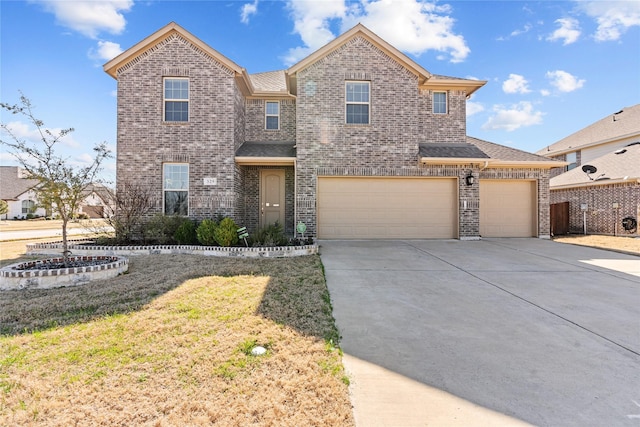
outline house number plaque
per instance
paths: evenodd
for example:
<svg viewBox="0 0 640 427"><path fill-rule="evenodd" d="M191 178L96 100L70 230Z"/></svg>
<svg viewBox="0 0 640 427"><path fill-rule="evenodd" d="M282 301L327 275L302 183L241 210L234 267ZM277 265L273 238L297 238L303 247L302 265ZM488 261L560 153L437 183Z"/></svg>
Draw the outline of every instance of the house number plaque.
<svg viewBox="0 0 640 427"><path fill-rule="evenodd" d="M205 181L202 183L206 186L213 186L217 185L217 178L213 177L206 177L202 180Z"/></svg>

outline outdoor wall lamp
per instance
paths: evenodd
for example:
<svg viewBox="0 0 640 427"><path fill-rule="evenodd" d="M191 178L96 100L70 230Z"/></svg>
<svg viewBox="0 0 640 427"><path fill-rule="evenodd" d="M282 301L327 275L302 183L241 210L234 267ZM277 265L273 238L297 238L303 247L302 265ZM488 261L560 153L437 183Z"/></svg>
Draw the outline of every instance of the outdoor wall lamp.
<svg viewBox="0 0 640 427"><path fill-rule="evenodd" d="M475 180L475 179L471 171L469 171L469 172L465 179L466 183L467 186L471 186L474 184Z"/></svg>

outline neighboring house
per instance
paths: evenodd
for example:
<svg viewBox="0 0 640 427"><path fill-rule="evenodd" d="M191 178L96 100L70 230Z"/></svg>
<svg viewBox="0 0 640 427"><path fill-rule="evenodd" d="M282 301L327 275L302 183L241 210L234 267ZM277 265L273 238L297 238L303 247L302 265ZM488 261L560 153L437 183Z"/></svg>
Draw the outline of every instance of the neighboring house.
<svg viewBox="0 0 640 427"><path fill-rule="evenodd" d="M26 178L26 173L23 168L12 166L0 166L0 199L7 201L8 205L8 213L3 215L4 219L26 219L28 214L41 217L47 215L45 209L39 206L37 194L34 190L38 184L38 180ZM112 198L108 189L102 185L98 184L90 184L83 193L78 214L85 213L91 218L101 218L107 216L114 209L111 202Z"/></svg>
<svg viewBox="0 0 640 427"><path fill-rule="evenodd" d="M103 218L107 217L114 212L113 197L110 190L106 187L100 184L91 184L84 190L82 195L83 199L80 206L79 213L83 213L92 218Z"/></svg>
<svg viewBox="0 0 640 427"><path fill-rule="evenodd" d="M551 204L558 217L553 223L553 234L562 234L566 232L579 233L588 233L605 234L638 235L637 221L640 216L640 103L606 117L538 152L557 159L562 159L571 163L571 169L553 169L550 182Z"/></svg>
<svg viewBox="0 0 640 427"><path fill-rule="evenodd" d="M218 214L227 215L251 231L279 220L291 235L300 221L307 225L307 234L326 239L357 238L460 238L549 236L549 169L565 163L466 136L466 99L487 82L434 75L360 24L286 70L251 74L176 24L172 22L105 64L104 70L118 81L117 189L131 183L146 184L156 193L157 205L152 213L177 214L200 219Z"/></svg>
<svg viewBox="0 0 640 427"><path fill-rule="evenodd" d="M43 216L45 215L45 210L38 206L36 194L33 190L38 184L38 180L25 178L25 171L19 167L11 166L0 166L0 199L5 200L8 204L8 211L3 219L26 218L28 214Z"/></svg>

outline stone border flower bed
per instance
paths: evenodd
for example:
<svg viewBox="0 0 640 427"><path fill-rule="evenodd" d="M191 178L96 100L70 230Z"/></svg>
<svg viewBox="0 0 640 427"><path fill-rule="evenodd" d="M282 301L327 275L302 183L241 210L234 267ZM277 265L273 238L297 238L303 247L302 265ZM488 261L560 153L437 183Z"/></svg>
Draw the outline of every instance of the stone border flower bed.
<svg viewBox="0 0 640 427"><path fill-rule="evenodd" d="M88 240L69 241L69 249L73 255L90 255L95 254L125 256L163 254L189 254L220 257L277 258L309 255L318 253L318 244L298 246L264 247L229 247L186 245L114 246L95 246L86 244ZM61 252L62 246L61 241L51 243L35 243L27 244L27 254L32 255L53 254Z"/></svg>
<svg viewBox="0 0 640 427"><path fill-rule="evenodd" d="M56 258L13 264L0 269L0 290L37 289L45 289L68 286L76 286L85 284L92 280L112 278L128 271L128 259L118 256L109 256L100 255L96 256L70 256L70 261L83 263L89 265L64 268L41 268L48 263L56 264L63 261L62 258Z"/></svg>

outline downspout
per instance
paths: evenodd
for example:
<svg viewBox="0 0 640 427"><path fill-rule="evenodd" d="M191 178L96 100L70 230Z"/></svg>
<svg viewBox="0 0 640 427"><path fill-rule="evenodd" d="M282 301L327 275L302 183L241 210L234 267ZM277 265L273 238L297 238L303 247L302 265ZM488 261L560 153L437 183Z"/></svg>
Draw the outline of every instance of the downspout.
<svg viewBox="0 0 640 427"><path fill-rule="evenodd" d="M294 158L294 222L293 226L294 234L294 238L297 238L297 223L298 219L297 214L297 160L298 159ZM296 151L296 157L297 155L297 149Z"/></svg>

